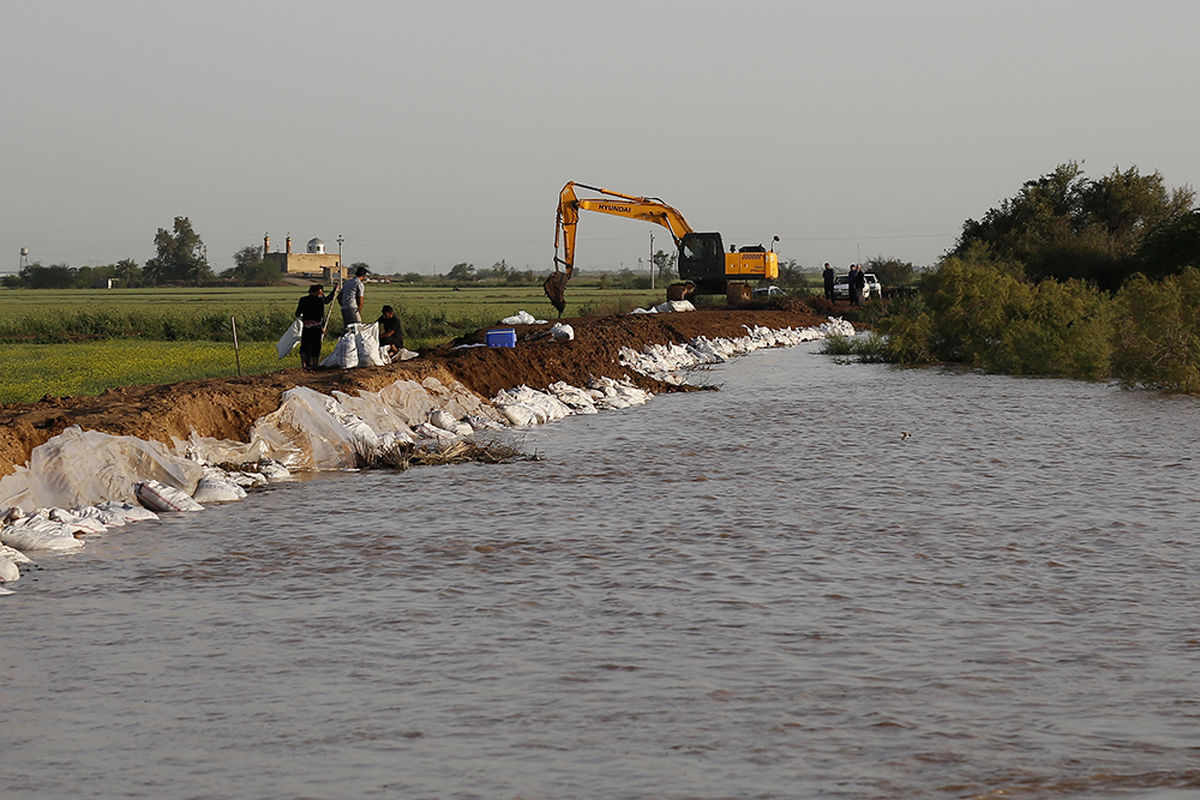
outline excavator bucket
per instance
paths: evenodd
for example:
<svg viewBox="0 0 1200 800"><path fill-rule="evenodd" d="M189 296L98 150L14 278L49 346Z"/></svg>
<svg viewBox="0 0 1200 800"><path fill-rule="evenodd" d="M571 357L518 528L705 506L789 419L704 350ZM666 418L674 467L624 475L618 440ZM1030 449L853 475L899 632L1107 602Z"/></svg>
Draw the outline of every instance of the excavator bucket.
<svg viewBox="0 0 1200 800"><path fill-rule="evenodd" d="M570 275L570 271L556 271L549 275L543 285L544 292L557 311L560 319L565 309L565 287Z"/></svg>

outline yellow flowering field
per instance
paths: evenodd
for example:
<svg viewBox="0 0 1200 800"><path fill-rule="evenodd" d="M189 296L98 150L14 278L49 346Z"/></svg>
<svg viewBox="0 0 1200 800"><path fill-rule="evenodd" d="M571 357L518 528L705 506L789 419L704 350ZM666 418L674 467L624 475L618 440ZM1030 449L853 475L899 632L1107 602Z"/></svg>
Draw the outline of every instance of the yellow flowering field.
<svg viewBox="0 0 1200 800"><path fill-rule="evenodd" d="M167 383L197 378L233 376L238 373L232 343L200 341L188 342L169 342L114 339L70 344L7 344L0 347L0 403L33 402L48 394L54 396L97 395L109 388L133 385ZM273 343L254 342L240 345L242 374L263 373L300 365L295 351L281 362L277 357Z"/></svg>

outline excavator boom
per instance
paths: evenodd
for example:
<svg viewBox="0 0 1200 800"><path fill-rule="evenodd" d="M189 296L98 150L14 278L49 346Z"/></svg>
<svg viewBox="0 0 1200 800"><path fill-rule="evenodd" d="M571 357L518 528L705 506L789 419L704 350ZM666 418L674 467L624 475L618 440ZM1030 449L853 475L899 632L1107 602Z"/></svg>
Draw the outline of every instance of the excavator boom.
<svg viewBox="0 0 1200 800"><path fill-rule="evenodd" d="M685 235L693 232L683 215L676 209L655 198L635 196L570 181L560 191L555 234L555 272L544 282L544 291L561 316L565 306L565 286L574 270L576 232L580 209L655 223L667 228L678 247ZM578 198L574 189L578 187L607 196L604 198Z"/></svg>
<svg viewBox="0 0 1200 800"><path fill-rule="evenodd" d="M725 252L721 234L714 232L699 233L693 230L681 213L658 198L629 195L593 186L568 181L560 192L556 223L554 271L543 284L544 291L561 316L565 307L565 287L574 270L576 230L581 209L654 223L667 228L678 249L679 275L683 282L668 288L668 299L685 299L690 293L705 294L725 293L732 304L750 298L750 287L745 281L752 279L773 279L778 277L778 263L776 254L759 245ZM576 186L604 196L599 198L578 198Z"/></svg>

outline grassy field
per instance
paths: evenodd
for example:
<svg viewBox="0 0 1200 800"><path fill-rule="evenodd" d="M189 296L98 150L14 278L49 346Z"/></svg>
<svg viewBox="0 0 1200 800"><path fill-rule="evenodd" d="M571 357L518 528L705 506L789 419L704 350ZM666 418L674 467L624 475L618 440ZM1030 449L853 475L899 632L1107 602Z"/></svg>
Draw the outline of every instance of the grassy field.
<svg viewBox="0 0 1200 800"><path fill-rule="evenodd" d="M291 322L303 286L254 288L97 290L0 290L0 403L36 401L45 395L93 395L114 387L237 374L229 318L236 317L243 375L300 366L295 351L280 362L273 346ZM440 344L466 332L493 325L523 309L539 318L552 319L557 315L537 286L445 288L368 284L364 319L375 320L383 304L393 305L404 319L407 347L414 349ZM570 287L565 316L596 316L661 302L662 291L604 290L588 286ZM342 329L335 303L323 353L328 353Z"/></svg>

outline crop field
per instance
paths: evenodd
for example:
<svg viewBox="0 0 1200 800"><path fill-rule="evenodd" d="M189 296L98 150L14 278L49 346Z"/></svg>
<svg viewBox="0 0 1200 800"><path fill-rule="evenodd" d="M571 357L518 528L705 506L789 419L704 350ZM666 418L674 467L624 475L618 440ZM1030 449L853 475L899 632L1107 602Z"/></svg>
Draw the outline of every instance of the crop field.
<svg viewBox="0 0 1200 800"><path fill-rule="evenodd" d="M171 383L196 378L232 376L237 375L237 362L232 342L172 342L110 339L66 344L5 344L0 357L0 403L33 402L48 394L54 396L75 396L96 395L109 388L147 384ZM295 351L283 361L278 360L273 343L258 342L240 345L242 374L259 374L300 365Z"/></svg>
<svg viewBox="0 0 1200 800"><path fill-rule="evenodd" d="M236 375L230 318L236 319L243 375L300 366L295 351L281 362L273 346L292 322L297 300L306 292L303 286L280 287L135 289L131 290L0 290L0 403L36 401L45 395L94 395L112 387ZM367 286L364 320L374 321L384 303L395 307L404 321L406 347L414 350L443 343L478 328L490 326L522 309L543 320L557 317L539 286L419 287L372 283ZM569 287L565 316L597 316L661 302L663 291L607 290L587 286ZM323 353L328 353L343 329L335 301Z"/></svg>

